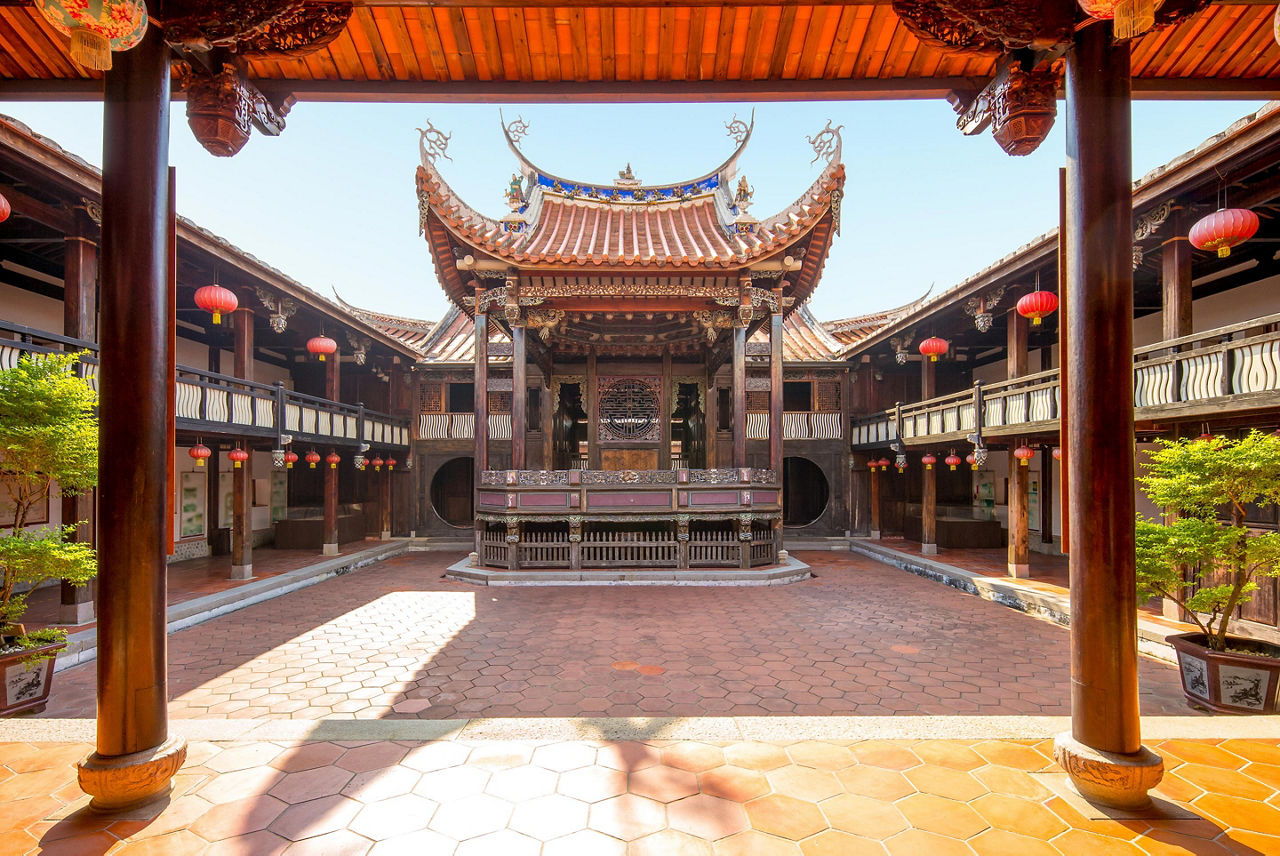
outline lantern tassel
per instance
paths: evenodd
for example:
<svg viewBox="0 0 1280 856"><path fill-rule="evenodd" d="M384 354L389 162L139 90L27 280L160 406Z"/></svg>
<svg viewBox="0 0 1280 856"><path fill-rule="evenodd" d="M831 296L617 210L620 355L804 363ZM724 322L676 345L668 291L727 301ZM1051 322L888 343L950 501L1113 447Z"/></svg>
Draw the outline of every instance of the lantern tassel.
<svg viewBox="0 0 1280 856"><path fill-rule="evenodd" d="M1128 39L1136 37L1148 31L1154 26L1156 4L1155 0L1122 0L1116 5L1113 26L1114 36L1118 39Z"/></svg>
<svg viewBox="0 0 1280 856"><path fill-rule="evenodd" d="M1042 322L1041 316L1035 316L1032 321L1032 326L1040 326Z"/></svg>
<svg viewBox="0 0 1280 856"><path fill-rule="evenodd" d="M1222 245L1217 250L1217 256L1220 258L1228 258L1231 252L1231 247L1226 245Z"/></svg>
<svg viewBox="0 0 1280 856"><path fill-rule="evenodd" d="M105 71L111 69L112 65L110 42L105 36L83 27L76 27L71 30L70 55L73 60L80 65L88 68Z"/></svg>

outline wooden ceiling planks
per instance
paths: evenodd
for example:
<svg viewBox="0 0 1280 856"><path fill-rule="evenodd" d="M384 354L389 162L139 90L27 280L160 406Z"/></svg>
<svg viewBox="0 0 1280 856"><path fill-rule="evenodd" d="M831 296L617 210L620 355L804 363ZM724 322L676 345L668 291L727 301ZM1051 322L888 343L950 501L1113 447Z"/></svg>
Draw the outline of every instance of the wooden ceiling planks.
<svg viewBox="0 0 1280 856"><path fill-rule="evenodd" d="M564 5L501 2L397 3L390 1L358 4L345 32L323 49L304 57L251 60L251 76L266 79L344 83L361 97L376 97L379 82L438 84L496 82L511 84L510 97L519 98L519 84L721 82L727 94L737 84L759 81L904 81L903 87L885 86L884 95L910 94L913 87L930 92L928 81L987 77L994 71L991 58L944 53L922 44L903 26L887 2L714 4L692 0L686 5L666 2L645 6L575 0ZM1148 35L1134 44L1133 68L1136 81L1202 81L1204 89L1252 78L1263 82L1280 72L1280 51L1271 37L1273 6L1245 3L1215 5L1183 24ZM0 6L0 81L85 80L93 75L73 65L66 55L66 38L54 32L32 7Z"/></svg>

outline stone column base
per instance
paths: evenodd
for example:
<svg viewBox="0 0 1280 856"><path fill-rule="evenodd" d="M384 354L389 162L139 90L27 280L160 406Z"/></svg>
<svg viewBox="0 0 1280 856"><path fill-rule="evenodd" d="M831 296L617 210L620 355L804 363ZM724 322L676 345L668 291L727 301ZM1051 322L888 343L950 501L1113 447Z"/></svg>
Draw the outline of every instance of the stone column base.
<svg viewBox="0 0 1280 856"><path fill-rule="evenodd" d="M933 543L921 543L921 551L922 555L938 555L938 546Z"/></svg>
<svg viewBox="0 0 1280 856"><path fill-rule="evenodd" d="M80 788L92 797L89 807L98 812L121 812L160 799L170 792L173 778L186 760L187 748L184 738L173 736L159 747L120 756L103 756L95 752L84 759L78 767L78 781Z"/></svg>
<svg viewBox="0 0 1280 856"><path fill-rule="evenodd" d="M869 540L881 540L881 531L877 529L871 529L869 535Z"/></svg>
<svg viewBox="0 0 1280 856"><path fill-rule="evenodd" d="M335 556L339 555L339 545L336 543L324 543L322 549L322 555L331 556Z"/></svg>
<svg viewBox="0 0 1280 856"><path fill-rule="evenodd" d="M234 580L248 580L253 579L253 568L252 564L242 565L238 565L232 564L229 579Z"/></svg>
<svg viewBox="0 0 1280 856"><path fill-rule="evenodd" d="M391 536L391 532L388 530L383 530L380 534L380 540L387 541L385 540L390 540Z"/></svg>
<svg viewBox="0 0 1280 856"><path fill-rule="evenodd" d="M59 623L66 625L82 625L95 621L95 614L94 603L91 599L80 603L61 603L59 610Z"/></svg>
<svg viewBox="0 0 1280 856"><path fill-rule="evenodd" d="M1125 754L1106 752L1086 745L1077 740L1067 731L1056 736L1054 744L1054 759L1067 773L1078 792L1090 802L1121 809L1139 809L1147 807L1151 802L1148 792L1160 782L1164 772L1163 759L1144 745L1136 754Z"/></svg>
<svg viewBox="0 0 1280 856"><path fill-rule="evenodd" d="M1030 577L1029 564L1022 564L1008 563L1007 568L1009 577L1020 579L1025 579Z"/></svg>

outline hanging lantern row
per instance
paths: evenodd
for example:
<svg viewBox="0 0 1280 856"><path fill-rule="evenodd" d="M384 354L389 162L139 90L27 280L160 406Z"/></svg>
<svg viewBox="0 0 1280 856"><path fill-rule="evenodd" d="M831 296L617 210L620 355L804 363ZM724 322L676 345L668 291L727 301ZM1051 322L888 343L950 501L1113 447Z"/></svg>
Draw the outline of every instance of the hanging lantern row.
<svg viewBox="0 0 1280 856"><path fill-rule="evenodd" d="M1034 455L1033 449L1023 445L1016 448L1013 453L1015 458L1019 460L1021 466L1029 466L1029 461Z"/></svg>
<svg viewBox="0 0 1280 856"><path fill-rule="evenodd" d="M299 455L291 450L289 450L284 453L283 458L285 462L285 469L292 469L294 464L299 460Z"/></svg>
<svg viewBox="0 0 1280 856"><path fill-rule="evenodd" d="M221 314L234 312L238 307L238 300L234 292L219 285L214 284L201 287L195 294L195 303L199 308L212 314L212 323L216 325L221 324Z"/></svg>
<svg viewBox="0 0 1280 856"><path fill-rule="evenodd" d="M945 462L951 471L956 471L958 466L962 461L953 451L946 457Z"/></svg>
<svg viewBox="0 0 1280 856"><path fill-rule="evenodd" d="M331 338L323 335L309 339L306 345L307 349L311 354L316 355L321 362L326 361L326 356L334 354L337 350L337 342Z"/></svg>
<svg viewBox="0 0 1280 856"><path fill-rule="evenodd" d="M1040 290L1037 286L1037 289L1019 299L1016 305L1017 312L1024 317L1031 319L1032 326L1040 326L1043 318L1057 310L1059 302L1057 297L1053 292Z"/></svg>
<svg viewBox="0 0 1280 856"><path fill-rule="evenodd" d="M1157 0L1078 0L1080 7L1086 14L1095 19L1113 21L1113 33L1116 39L1130 39L1145 33L1154 26Z"/></svg>
<svg viewBox="0 0 1280 856"><path fill-rule="evenodd" d="M198 441L196 445L190 448L188 452L189 456L194 459L197 467L204 467L207 459L211 457L211 449Z"/></svg>
<svg viewBox="0 0 1280 856"><path fill-rule="evenodd" d="M238 447L228 452L228 459L233 462L233 468L242 468L242 464L249 459L250 454L245 450Z"/></svg>
<svg viewBox="0 0 1280 856"><path fill-rule="evenodd" d="M321 459L319 454L313 449L305 454L305 459L308 464L310 469L315 469L317 464Z"/></svg>
<svg viewBox="0 0 1280 856"><path fill-rule="evenodd" d="M977 462L976 457L974 453L970 453L966 455L965 460L969 465L971 470L976 470L978 465L977 466Z"/></svg>
<svg viewBox="0 0 1280 856"><path fill-rule="evenodd" d="M72 60L84 67L104 71L112 67L112 52L127 50L137 45L145 34L148 23L147 7L144 0L36 0L36 5L41 14L56 30L70 37L70 55Z"/></svg>
<svg viewBox="0 0 1280 856"><path fill-rule="evenodd" d="M918 347L921 354L928 357L931 362L936 362L940 355L945 355L949 349L949 345L947 341L938 337L930 337L920 342Z"/></svg>
<svg viewBox="0 0 1280 856"><path fill-rule="evenodd" d="M375 457L371 460L369 462L374 468L376 472L380 471L385 462L381 457L375 455Z"/></svg>
<svg viewBox="0 0 1280 856"><path fill-rule="evenodd" d="M932 470L933 466L937 461L936 457L930 453L927 453L921 457L921 462L927 470Z"/></svg>
<svg viewBox="0 0 1280 856"><path fill-rule="evenodd" d="M4 222L10 217L12 210L9 201L0 193L0 223Z"/></svg>
<svg viewBox="0 0 1280 856"><path fill-rule="evenodd" d="M1216 252L1219 258L1229 257L1232 248L1241 244L1254 236L1261 225L1257 214L1248 209L1236 208L1224 208L1216 211L1199 220L1191 227L1188 237L1192 246L1198 249Z"/></svg>
<svg viewBox="0 0 1280 856"><path fill-rule="evenodd" d="M325 459L331 469L336 469L341 459L336 453L331 451L326 457Z"/></svg>

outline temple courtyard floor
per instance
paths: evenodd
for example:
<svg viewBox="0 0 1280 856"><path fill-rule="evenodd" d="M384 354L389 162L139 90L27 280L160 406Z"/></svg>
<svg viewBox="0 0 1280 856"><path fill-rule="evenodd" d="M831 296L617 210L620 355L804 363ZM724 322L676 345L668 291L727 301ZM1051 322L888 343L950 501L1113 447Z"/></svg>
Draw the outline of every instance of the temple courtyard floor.
<svg viewBox="0 0 1280 856"><path fill-rule="evenodd" d="M169 637L172 730L188 739L191 751L170 800L124 817L94 816L75 783L75 762L92 748L95 668L90 663L61 671L43 717L0 722L0 853L315 854L738 854L1255 853L1280 855L1280 725L1272 718L1208 717L1185 706L1174 667L1143 656L1139 668L1145 741L1166 759L1155 811L1141 818L1101 814L1071 794L1052 758L1052 735L1069 727L1068 630L855 554L801 553L817 578L778 587L580 587L478 588L442 579L457 554L411 553L189 627Z"/></svg>

